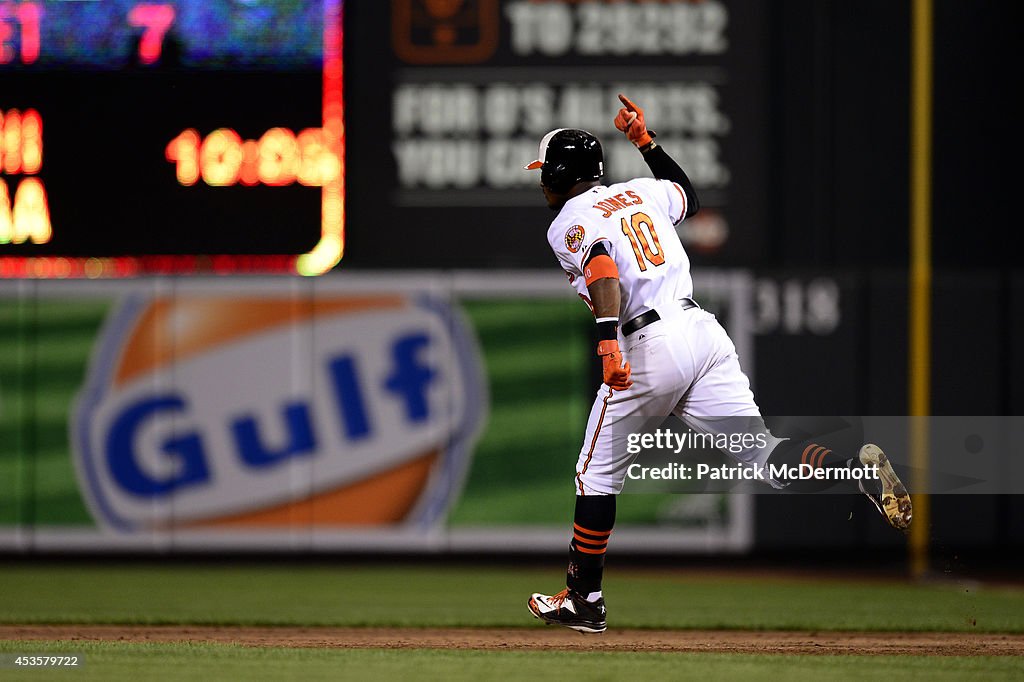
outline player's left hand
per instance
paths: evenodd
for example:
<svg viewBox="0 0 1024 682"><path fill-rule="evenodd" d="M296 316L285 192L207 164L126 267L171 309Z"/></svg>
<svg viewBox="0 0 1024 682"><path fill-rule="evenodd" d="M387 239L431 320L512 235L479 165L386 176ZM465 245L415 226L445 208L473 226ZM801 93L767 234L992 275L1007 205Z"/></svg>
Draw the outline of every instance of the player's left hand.
<svg viewBox="0 0 1024 682"><path fill-rule="evenodd" d="M620 108L614 122L617 129L623 132L630 141L639 148L650 144L654 135L647 130L643 109L637 106L624 95L619 93L618 98L624 106Z"/></svg>
<svg viewBox="0 0 1024 682"><path fill-rule="evenodd" d="M614 390L623 391L632 386L630 364L624 361L617 340L605 340L598 343L597 354L601 357L603 366L603 377L604 383Z"/></svg>

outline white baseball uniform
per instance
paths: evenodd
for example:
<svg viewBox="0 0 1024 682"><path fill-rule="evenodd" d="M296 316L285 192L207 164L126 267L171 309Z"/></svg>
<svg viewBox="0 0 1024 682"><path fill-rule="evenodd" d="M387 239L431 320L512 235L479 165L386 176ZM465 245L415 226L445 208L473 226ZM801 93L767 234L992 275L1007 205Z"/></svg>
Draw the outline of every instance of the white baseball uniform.
<svg viewBox="0 0 1024 682"><path fill-rule="evenodd" d="M702 433L717 434L716 420L742 416L761 416L747 379L740 367L734 344L713 315L696 306L685 310L682 304L694 294L689 260L674 227L685 217L687 200L684 190L674 181L642 178L607 186L598 186L568 200L548 229L548 241L575 290L590 305L583 267L595 243L602 242L618 269L621 296L619 342L625 359L631 364L633 385L625 391L614 391L604 384L599 388L588 422L586 434L577 465L576 494L618 494L622 489L629 464L636 457L626 453L626 429L614 427L626 417L680 417L690 428ZM739 462L763 465L779 440L768 434L768 447L728 453ZM657 311L661 319L623 337L622 325L651 309Z"/></svg>

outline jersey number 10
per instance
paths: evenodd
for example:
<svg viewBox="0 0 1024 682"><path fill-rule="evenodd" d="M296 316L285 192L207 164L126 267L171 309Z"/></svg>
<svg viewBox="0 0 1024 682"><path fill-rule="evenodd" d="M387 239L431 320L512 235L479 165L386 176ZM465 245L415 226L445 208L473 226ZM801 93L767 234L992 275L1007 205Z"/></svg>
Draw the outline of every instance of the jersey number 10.
<svg viewBox="0 0 1024 682"><path fill-rule="evenodd" d="M631 215L628 224L626 218L621 219L622 232L629 238L641 272L647 270L647 261L656 266L662 265L665 261L663 251L657 233L654 228L652 219L642 211ZM645 233L644 226L650 235L650 241ZM650 243L653 242L653 251Z"/></svg>

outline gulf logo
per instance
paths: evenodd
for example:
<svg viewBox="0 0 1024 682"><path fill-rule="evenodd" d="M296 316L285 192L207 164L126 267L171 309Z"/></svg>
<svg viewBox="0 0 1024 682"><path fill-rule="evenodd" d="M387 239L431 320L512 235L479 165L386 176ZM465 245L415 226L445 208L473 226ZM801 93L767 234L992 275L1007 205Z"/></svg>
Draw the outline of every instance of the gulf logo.
<svg viewBox="0 0 1024 682"><path fill-rule="evenodd" d="M167 528L365 527L404 524L427 527L440 521L460 488L487 402L476 341L457 313L441 300L397 295L303 299L242 297L126 298L109 318L94 353L87 381L78 398L70 429L79 483L93 515L103 527L126 532Z"/></svg>

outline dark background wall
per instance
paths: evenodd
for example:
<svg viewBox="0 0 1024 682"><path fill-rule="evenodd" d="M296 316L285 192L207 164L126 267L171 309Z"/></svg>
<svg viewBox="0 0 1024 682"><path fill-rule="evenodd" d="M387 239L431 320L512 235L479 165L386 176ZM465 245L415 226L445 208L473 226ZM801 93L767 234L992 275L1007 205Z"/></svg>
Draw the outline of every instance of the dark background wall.
<svg viewBox="0 0 1024 682"><path fill-rule="evenodd" d="M798 267L848 267L905 266L908 256L908 209L910 85L910 2L849 2L790 0L773 4L773 156L778 160L780 209L774 224L770 263ZM999 3L936 3L934 16L933 197L933 251L937 268L1019 267L1006 243L1012 225L1007 150L1013 136L1009 90L1015 63L1009 52L1010 6Z"/></svg>
<svg viewBox="0 0 1024 682"><path fill-rule="evenodd" d="M909 156L909 3L876 2L858 3L793 1L774 5L773 110L776 127L773 152L781 172L776 178L780 211L774 215L770 264L790 269L759 268L763 277L780 282L812 271L833 273L842 290L843 323L831 336L773 333L757 339L756 375L759 401L768 414L816 414L833 410L861 414L905 414L907 407L907 299ZM1021 409L1022 321L1020 266L1011 248L1010 177L1004 159L1012 134L1008 92L1013 61L1008 53L1009 6L990 3L939 3L935 5L932 246L934 255L932 409L934 415L1020 414ZM902 546L902 538L877 525L865 500L829 496L816 499L759 498L757 538L763 550L806 544L808 536L835 547ZM938 496L932 498L931 540L938 556L965 562L982 547L1020 548L1024 543L1022 496ZM799 524L805 537L792 533L790 524Z"/></svg>
<svg viewBox="0 0 1024 682"><path fill-rule="evenodd" d="M874 0L853 3L836 0L783 0L758 5L756 32L764 45L733 44L732 79L764 66L765 87L753 95L764 100L764 116L750 123L766 143L762 189L764 248L737 256L709 256L703 264L803 268L903 268L908 260L908 230L911 3ZM1006 241L1012 222L1009 205L1011 173L1006 172L1011 131L1010 91L1014 86L1010 6L1005 3L936 3L934 11L933 247L937 268L1016 267ZM394 174L390 142L391 93L399 70L409 68L391 52L387 3L352 3L346 9L346 93L365 105L348 109L348 129L349 173L349 248L344 268L379 267L396 254L375 247L384 227L373 218L387 187L365 160ZM538 196L536 208L517 209L523 240L519 255L502 252L479 253L471 243L446 242L443 248L400 262L411 267L483 267L498 265L549 267L549 254L529 247L529 235L541 232L549 217ZM472 216L499 217L500 209L477 208L466 212L450 206L443 212L423 210L415 223L392 227L404 233L425 231L437 236L447 215L462 223ZM750 8L749 3L728 3L734 25ZM679 57L680 72L702 62L700 57ZM501 47L495 59L506 65L516 63ZM746 49L756 50L756 67L744 62ZM537 74L543 74L552 64L533 60ZM458 80L459 66L446 73ZM640 66L633 77L646 78Z"/></svg>

